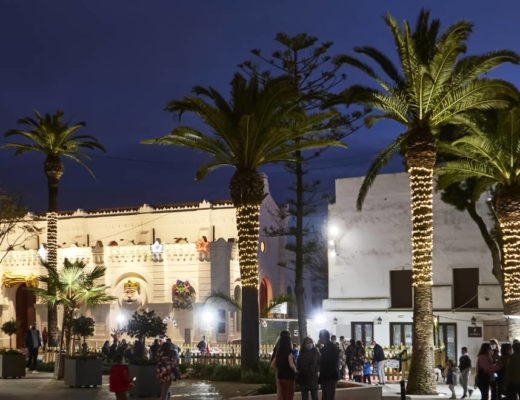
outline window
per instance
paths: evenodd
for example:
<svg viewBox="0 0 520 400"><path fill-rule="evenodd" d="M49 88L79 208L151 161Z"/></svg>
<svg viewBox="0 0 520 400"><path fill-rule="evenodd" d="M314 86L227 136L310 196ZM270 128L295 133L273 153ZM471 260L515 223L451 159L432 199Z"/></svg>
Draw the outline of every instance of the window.
<svg viewBox="0 0 520 400"><path fill-rule="evenodd" d="M393 308L412 308L413 304L412 274L412 270L395 270L390 272L390 278L391 306Z"/></svg>
<svg viewBox="0 0 520 400"><path fill-rule="evenodd" d="M390 323L390 342L391 346L400 347L402 343L404 346L408 347L412 346L412 329L413 323Z"/></svg>
<svg viewBox="0 0 520 400"><path fill-rule="evenodd" d="M445 361L450 360L457 360L457 325L454 323L439 323L434 331L434 344L437 346L444 346L446 350L446 357Z"/></svg>
<svg viewBox="0 0 520 400"><path fill-rule="evenodd" d="M219 309L218 312L218 316L217 333L220 334L225 334L226 332L226 310L222 309Z"/></svg>
<svg viewBox="0 0 520 400"><path fill-rule="evenodd" d="M453 308L478 308L478 296L479 274L478 268L457 268L453 270Z"/></svg>
<svg viewBox="0 0 520 400"><path fill-rule="evenodd" d="M373 339L373 322L352 322L351 326L352 328L352 332L351 337L356 341L360 340L366 345L370 344Z"/></svg>

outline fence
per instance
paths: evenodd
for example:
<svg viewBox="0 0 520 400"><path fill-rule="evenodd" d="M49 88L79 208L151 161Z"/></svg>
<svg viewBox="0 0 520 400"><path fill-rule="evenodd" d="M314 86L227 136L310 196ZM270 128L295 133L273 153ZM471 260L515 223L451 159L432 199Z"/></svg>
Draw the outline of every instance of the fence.
<svg viewBox="0 0 520 400"><path fill-rule="evenodd" d="M187 363L186 356L188 349L190 352L190 363L214 364L225 365L240 365L241 357L241 344L224 344L216 346L210 346L210 354L205 354L199 353L196 346L197 342L190 344L183 344L179 346L180 350L180 363ZM407 379L410 369L412 348L407 348L403 346L399 348L384 348L386 360L385 373L386 379L390 381L397 381ZM273 348L273 345L261 345L259 356L261 360L270 360ZM435 366L440 365L444 366L446 353L444 347L435 349ZM51 362L55 360L59 348L47 348L43 353L45 362ZM366 357L372 360L373 352L371 348L366 348ZM94 347L90 351L99 351L102 349Z"/></svg>

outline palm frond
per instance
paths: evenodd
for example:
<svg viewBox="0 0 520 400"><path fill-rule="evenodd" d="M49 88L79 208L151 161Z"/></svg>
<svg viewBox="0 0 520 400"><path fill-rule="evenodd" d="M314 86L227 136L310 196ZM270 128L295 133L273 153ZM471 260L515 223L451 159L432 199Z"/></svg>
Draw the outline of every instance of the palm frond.
<svg viewBox="0 0 520 400"><path fill-rule="evenodd" d="M204 301L204 303L213 302L219 302L228 305L237 309L238 310L242 310L242 305L232 297L224 292L220 291L213 291Z"/></svg>

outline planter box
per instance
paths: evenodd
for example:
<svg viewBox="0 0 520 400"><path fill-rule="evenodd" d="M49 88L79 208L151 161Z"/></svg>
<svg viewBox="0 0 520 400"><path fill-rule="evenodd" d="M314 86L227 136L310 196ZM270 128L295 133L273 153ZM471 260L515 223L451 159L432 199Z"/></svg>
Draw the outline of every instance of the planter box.
<svg viewBox="0 0 520 400"><path fill-rule="evenodd" d="M24 377L26 374L25 368L26 366L26 357L22 354L2 354L0 357L0 376L3 378L11 377L18 378Z"/></svg>
<svg viewBox="0 0 520 400"><path fill-rule="evenodd" d="M136 365L130 364L129 367L130 378L135 380L131 389L130 394L133 397L159 397L161 393L160 383L157 377L157 365Z"/></svg>
<svg viewBox="0 0 520 400"><path fill-rule="evenodd" d="M64 384L70 387L94 386L95 387L102 384L102 360L98 359L65 359L64 374Z"/></svg>

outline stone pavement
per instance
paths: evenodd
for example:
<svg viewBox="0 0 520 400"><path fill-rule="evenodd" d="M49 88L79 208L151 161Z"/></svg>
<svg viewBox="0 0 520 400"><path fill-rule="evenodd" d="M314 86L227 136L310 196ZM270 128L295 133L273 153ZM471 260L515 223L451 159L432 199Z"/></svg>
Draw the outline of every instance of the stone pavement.
<svg viewBox="0 0 520 400"><path fill-rule="evenodd" d="M98 400L115 399L115 395L108 390L108 376L103 376L103 383L101 387L93 388L70 388L64 385L64 381L53 380L52 373L40 372L34 374L30 373L23 379L0 379L0 400ZM209 400L224 399L247 394L258 388L258 384L248 384L220 382L204 382L193 380L182 380L173 384L171 389L171 399L182 400ZM148 398L137 398L141 400L151 400Z"/></svg>
<svg viewBox="0 0 520 400"><path fill-rule="evenodd" d="M93 388L67 388L62 381L58 381L52 378L52 373L39 372L34 374L29 373L24 379L0 379L0 400L98 400L115 399L114 394L108 391L108 376L103 376L103 383L101 387ZM225 399L250 393L260 385L229 382L208 382L193 380L182 380L172 384L171 399L180 400L208 400ZM398 383L388 383L383 388L383 399L391 400L399 399L400 387ZM430 397L436 399L449 398L451 394L446 384L437 384L439 395ZM470 398L475 399L480 399L480 392L476 389ZM462 396L462 388L457 385L456 390L457 399ZM427 399L420 396L409 396L410 399L418 398ZM140 398L140 400L152 400L145 398Z"/></svg>

